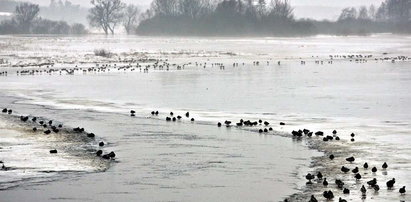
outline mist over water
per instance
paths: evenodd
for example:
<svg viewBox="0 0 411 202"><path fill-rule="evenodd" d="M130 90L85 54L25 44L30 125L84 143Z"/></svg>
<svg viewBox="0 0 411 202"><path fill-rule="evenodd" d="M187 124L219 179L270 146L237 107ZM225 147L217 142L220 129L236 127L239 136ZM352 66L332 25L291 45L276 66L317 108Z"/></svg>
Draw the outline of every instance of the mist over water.
<svg viewBox="0 0 411 202"><path fill-rule="evenodd" d="M279 201L294 193L306 190L304 177L308 170L313 171L312 162L325 154L307 148L311 145L305 141L292 141L290 131L305 128L324 131L329 135L335 128L344 142L329 146L336 151L346 147L346 155L355 155L360 163L366 161L378 167L386 160L390 166L387 174L379 173L375 175L382 183L395 176L399 185L410 186L411 131L410 98L411 74L408 61L393 62L370 59L365 62L357 62L346 59L335 59L329 65L330 55L372 55L376 58L390 56L409 55L411 40L409 36L375 35L368 37L334 37L322 36L306 38L194 38L106 37L98 36L76 37L15 37L3 36L0 41L1 56L11 63L0 66L1 70L8 70L9 76L0 78L1 107L13 108L17 114L29 114L60 121L69 127L83 126L108 143L107 149L116 151L118 159L106 172L96 172L96 167L84 167L71 164L66 165L81 173L55 173L56 179L35 173L39 178L53 181L38 184L20 177L20 186L0 193L8 200L31 199L38 201L64 200L83 201L135 200L148 201L217 201ZM10 66L18 64L57 61L55 68L88 67L111 59L95 57L93 51L100 48L108 49L120 58L141 57L160 59L181 65L188 64L181 71L172 65L169 70L150 69L148 74L137 70L133 72L114 69L110 72L77 73L73 75L55 74L16 75L15 71L38 68L27 64L24 68ZM275 131L261 136L255 131L264 126L249 129L217 127L215 123L227 120L237 121L241 118L245 120L268 120ZM370 193L368 199L397 201L409 199L408 195L400 196L396 189L390 193L383 189L378 195ZM360 185L352 177L330 172L330 176L344 177L353 191L352 196L343 196L357 202ZM197 120L193 123L186 119L173 123L164 121L172 110L178 116L188 111ZM32 140L34 134L28 133L29 139L11 134L10 141L0 140L3 145L7 143L16 149L15 142ZM4 160L20 170L19 155L15 154ZM9 120L4 120L0 130L14 130ZM36 140L26 144L47 149L48 145ZM58 164L79 162L52 157ZM349 135L353 132L357 134L356 143L349 143ZM129 117L130 109L136 110L137 117ZM150 116L152 110L161 111L159 116ZM225 69L221 69L212 63L224 63ZM323 60L324 64L316 64L315 60ZM260 66L252 65L256 61L260 61ZM11 177L9 173L3 171L4 176ZM280 126L278 122L285 122L286 126ZM318 195L322 190L313 190ZM335 166L342 162L336 160ZM368 179L372 174L363 176ZM307 61L301 66L301 60Z"/></svg>

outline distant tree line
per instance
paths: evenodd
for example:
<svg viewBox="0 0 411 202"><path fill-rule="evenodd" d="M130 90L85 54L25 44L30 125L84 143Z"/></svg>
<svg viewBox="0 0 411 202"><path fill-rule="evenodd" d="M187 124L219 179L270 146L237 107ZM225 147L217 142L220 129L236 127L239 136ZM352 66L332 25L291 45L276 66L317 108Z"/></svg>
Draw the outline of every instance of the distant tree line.
<svg viewBox="0 0 411 202"><path fill-rule="evenodd" d="M315 28L312 23L304 20L295 20L293 13L293 9L287 0L272 0L268 2L265 0L252 1L254 0L224 0L220 1L200 0L154 0L149 10L143 14L143 19L138 28L136 33L143 34L153 34L192 35L282 35L286 36L309 35L315 33Z"/></svg>
<svg viewBox="0 0 411 202"><path fill-rule="evenodd" d="M114 34L120 26L129 34L152 35L172 35L239 36L243 35L266 36L302 36L320 34L343 35L363 35L373 33L411 33L411 0L386 0L378 7L373 6L356 8L352 7L343 9L337 21L319 21L308 19L295 19L293 9L288 0L153 0L149 9L141 13L137 6L125 4L122 0L90 0L91 6L86 17L83 9L67 0L51 0L50 6L43 9L51 16L61 16L69 18L75 14L81 15L86 18L90 26L100 29L106 34ZM11 19L0 22L0 34L82 34L87 32L83 24L70 25L65 21L54 21L41 18L39 13L41 9L38 5L29 3L16 4L13 0L0 1L5 7L0 9L11 10L11 6L15 6L13 15Z"/></svg>
<svg viewBox="0 0 411 202"><path fill-rule="evenodd" d="M337 21L335 22L313 22L324 34L333 34L350 35L354 34L361 35L373 33L382 33L386 32L395 33L411 33L411 0L385 0L377 9L373 4L369 7L362 6L358 8L350 7L343 9Z"/></svg>
<svg viewBox="0 0 411 202"><path fill-rule="evenodd" d="M12 19L2 21L0 24L0 34L83 34L87 33L85 26L81 24L76 24L70 25L64 21L55 21L43 19L39 16L40 9L39 5L30 3L19 3L15 8Z"/></svg>
<svg viewBox="0 0 411 202"><path fill-rule="evenodd" d="M317 21L308 19L296 20L293 14L293 9L287 0L273 0L269 1L263 0L222 0L218 1L206 0L154 0L151 5L151 8L142 14L140 23L137 29L137 34L148 35L268 35L291 36L321 34L326 34L349 35L356 34L361 35L371 33L391 32L398 33L411 33L410 15L411 9L411 0L387 0L381 4L379 8L374 7L345 8L337 21Z"/></svg>

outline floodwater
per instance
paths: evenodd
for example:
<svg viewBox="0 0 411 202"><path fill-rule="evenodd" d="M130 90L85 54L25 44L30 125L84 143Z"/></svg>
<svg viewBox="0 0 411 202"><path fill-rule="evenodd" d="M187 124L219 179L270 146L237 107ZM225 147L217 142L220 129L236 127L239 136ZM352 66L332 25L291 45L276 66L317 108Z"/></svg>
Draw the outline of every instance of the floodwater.
<svg viewBox="0 0 411 202"><path fill-rule="evenodd" d="M337 200L339 196L354 201L363 200L359 191L361 185L375 177L379 182L381 190L377 193L370 189L365 200L391 201L410 200L409 195L399 195L398 189L403 186L411 187L411 108L409 104L411 80L410 60L403 61L379 60L384 57L408 56L411 51L411 36L376 35L365 37L331 37L323 36L307 38L188 38L110 37L95 36L79 37L62 37L6 36L0 37L0 56L3 60L0 71L8 71L8 76L0 76L0 107L12 108L15 114L39 116L46 120L54 120L73 128L79 126L97 135L96 140L84 141L70 138L40 135L31 131L16 119L4 114L0 117L0 158L10 170L0 172L1 200L10 201L24 200L43 201L109 201L113 200L168 201L278 201L296 193L305 198L313 194L319 199L324 188L316 185L305 185L305 174L321 170L332 183L336 178L343 179L352 193L346 196L332 184L327 189L333 190ZM77 72L72 75L61 73L36 73L32 75L17 74L17 70L50 69L29 64L55 62L54 68L87 68L110 62L111 72ZM304 128L324 131L328 136L335 129L343 141L326 143L315 137L299 141L291 138L290 131ZM135 66L137 62L120 62L126 59L138 60L142 58L158 59L172 64L168 70L150 67L148 74L136 67L134 71L116 69L130 63ZM264 126L219 128L215 124L229 120L237 123L239 119L268 121L274 130L263 134L256 132ZM362 169L363 179L359 182L350 174L343 174L338 170L343 164L351 168L361 165L366 162L381 169L382 162L387 162L390 168L373 173ZM108 162L92 156L98 141L106 141L105 152L116 151L116 161ZM100 48L109 50L118 55L111 59L95 57L93 51ZM329 55L360 55L373 55L365 61L336 57L331 61ZM165 119L171 111L184 117L181 121L166 123ZM385 181L396 177L395 190L386 190ZM323 154L336 153L336 161L329 162ZM356 156L355 164L345 163L345 157ZM57 155L48 154L48 149L62 148ZM196 121L192 122L183 115L188 111ZM349 142L351 133L356 133L355 142ZM159 110L159 116L150 116L152 110ZM131 109L136 110L136 117L128 116ZM141 65L153 65L152 61L143 61ZM223 63L223 69L215 63ZM179 71L176 66L184 64Z"/></svg>

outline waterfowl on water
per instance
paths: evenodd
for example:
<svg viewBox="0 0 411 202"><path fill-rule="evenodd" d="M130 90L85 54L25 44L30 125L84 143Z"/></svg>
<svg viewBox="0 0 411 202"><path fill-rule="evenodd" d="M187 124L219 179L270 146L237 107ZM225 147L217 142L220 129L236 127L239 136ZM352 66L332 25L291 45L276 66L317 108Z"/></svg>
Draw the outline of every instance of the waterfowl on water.
<svg viewBox="0 0 411 202"><path fill-rule="evenodd" d="M335 181L335 185L336 184L338 188L342 189L344 185L344 182L342 180L338 179L336 179Z"/></svg>
<svg viewBox="0 0 411 202"><path fill-rule="evenodd" d="M339 198L339 202L347 202L347 200L343 199L340 197Z"/></svg>
<svg viewBox="0 0 411 202"><path fill-rule="evenodd" d="M350 169L344 166L342 166L341 169L342 172L346 173L350 171Z"/></svg>
<svg viewBox="0 0 411 202"><path fill-rule="evenodd" d="M395 182L395 178L392 179L386 182L387 187L388 189L392 189L396 181Z"/></svg>
<svg viewBox="0 0 411 202"><path fill-rule="evenodd" d="M54 154L58 152L56 151L58 150L54 149L49 151L51 152L49 153Z"/></svg>
<svg viewBox="0 0 411 202"><path fill-rule="evenodd" d="M382 166L383 169L387 169L388 167L388 165L385 161Z"/></svg>
<svg viewBox="0 0 411 202"><path fill-rule="evenodd" d="M311 194L311 197L309 201L310 202L318 202L318 201L313 194L312 196Z"/></svg>
<svg viewBox="0 0 411 202"><path fill-rule="evenodd" d="M377 183L377 179L376 178L372 178L374 179L367 182L367 183L369 186L374 187Z"/></svg>
<svg viewBox="0 0 411 202"><path fill-rule="evenodd" d="M110 158L115 158L116 154L112 151L108 154Z"/></svg>
<svg viewBox="0 0 411 202"><path fill-rule="evenodd" d="M367 168L369 167L367 162L366 163L365 162L363 166L365 169L369 169Z"/></svg>
<svg viewBox="0 0 411 202"><path fill-rule="evenodd" d="M351 163L355 161L355 158L353 157L350 157L346 158L346 160L347 161Z"/></svg>
<svg viewBox="0 0 411 202"><path fill-rule="evenodd" d="M363 177L359 174L361 173L356 173L355 178L357 179L355 180L359 180Z"/></svg>
<svg viewBox="0 0 411 202"><path fill-rule="evenodd" d="M323 186L328 186L328 183L327 178L324 178L323 182Z"/></svg>
<svg viewBox="0 0 411 202"><path fill-rule="evenodd" d="M380 190L379 184L378 186L377 184L373 186L374 191L377 192Z"/></svg>
<svg viewBox="0 0 411 202"><path fill-rule="evenodd" d="M377 168L375 167L374 166L371 170L373 173L377 172Z"/></svg>
<svg viewBox="0 0 411 202"><path fill-rule="evenodd" d="M317 178L320 179L322 179L323 176L321 172L318 172L317 174Z"/></svg>
<svg viewBox="0 0 411 202"><path fill-rule="evenodd" d="M324 133L322 131L318 131L314 134L317 136L322 136Z"/></svg>
<svg viewBox="0 0 411 202"><path fill-rule="evenodd" d="M404 185L403 187L399 189L399 193L402 195L405 194L406 190L404 189L406 188Z"/></svg>
<svg viewBox="0 0 411 202"><path fill-rule="evenodd" d="M330 190L328 191L324 191L323 193L323 197L327 199L328 200L330 200L334 198L334 195L332 191Z"/></svg>
<svg viewBox="0 0 411 202"><path fill-rule="evenodd" d="M365 195L367 191L364 185L363 184L360 190L361 191L363 195Z"/></svg>
<svg viewBox="0 0 411 202"><path fill-rule="evenodd" d="M311 180L312 180L316 177L310 173L308 173L305 177L311 184Z"/></svg>
<svg viewBox="0 0 411 202"><path fill-rule="evenodd" d="M359 172L358 166L357 168L356 166L353 170L352 168L352 172L355 174Z"/></svg>

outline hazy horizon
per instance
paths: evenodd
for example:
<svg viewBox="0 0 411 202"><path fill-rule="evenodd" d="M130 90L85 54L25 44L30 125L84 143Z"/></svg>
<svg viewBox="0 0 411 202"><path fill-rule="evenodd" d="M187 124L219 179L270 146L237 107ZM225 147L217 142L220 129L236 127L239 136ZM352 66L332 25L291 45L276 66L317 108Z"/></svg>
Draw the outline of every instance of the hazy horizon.
<svg viewBox="0 0 411 202"><path fill-rule="evenodd" d="M339 12L342 8L351 6L356 7L364 5L368 6L372 4L378 5L385 0L347 0L343 1L333 0L290 0L291 5L295 7L295 16L298 18L311 18L319 20L324 19L334 20L339 16ZM141 6L149 6L152 0L137 0L139 1L131 0L123 0L124 2L129 3L135 4ZM25 1L40 4L38 5L46 6L50 4L50 0L15 0L18 1ZM84 7L90 7L90 0L69 0L74 4L78 4Z"/></svg>

